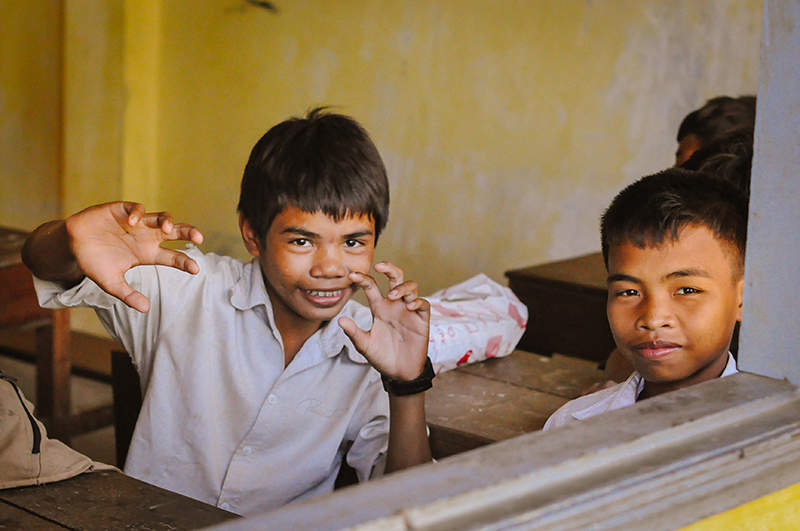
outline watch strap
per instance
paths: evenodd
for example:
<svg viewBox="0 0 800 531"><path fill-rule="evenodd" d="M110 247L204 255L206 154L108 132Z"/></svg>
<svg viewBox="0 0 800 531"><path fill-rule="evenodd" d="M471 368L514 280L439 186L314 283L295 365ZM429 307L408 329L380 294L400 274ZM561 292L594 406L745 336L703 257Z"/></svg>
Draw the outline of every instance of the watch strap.
<svg viewBox="0 0 800 531"><path fill-rule="evenodd" d="M413 380L407 381L402 381L394 380L382 375L382 381L384 389L390 394L397 396L406 396L420 393L426 391L432 387L432 380L436 375L430 357L428 357L422 374Z"/></svg>

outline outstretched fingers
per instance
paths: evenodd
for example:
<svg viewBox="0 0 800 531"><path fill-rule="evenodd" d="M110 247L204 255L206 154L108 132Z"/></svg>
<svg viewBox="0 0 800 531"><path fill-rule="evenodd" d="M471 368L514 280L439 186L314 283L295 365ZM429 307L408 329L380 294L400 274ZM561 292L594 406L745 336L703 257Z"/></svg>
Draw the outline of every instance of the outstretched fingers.
<svg viewBox="0 0 800 531"><path fill-rule="evenodd" d="M124 201L121 205L127 217L127 222L130 227L136 226L146 215L146 210L143 204L139 203Z"/></svg>
<svg viewBox="0 0 800 531"><path fill-rule="evenodd" d="M174 225L174 229L167 239L171 240L190 241L199 246L203 241L204 238L200 230L196 227L192 225L184 223Z"/></svg>
<svg viewBox="0 0 800 531"><path fill-rule="evenodd" d="M375 264L374 269L378 272L384 274L388 277L390 290L403 283L404 281L404 275L403 270L390 262L383 261Z"/></svg>
<svg viewBox="0 0 800 531"><path fill-rule="evenodd" d="M373 277L357 271L353 271L348 274L348 278L355 284L364 291L369 304L372 307L384 300L379 287Z"/></svg>
<svg viewBox="0 0 800 531"><path fill-rule="evenodd" d="M197 274L199 271L199 265L194 260L184 253L168 249L161 248L155 256L155 264L160 265L169 266L186 272L192 274Z"/></svg>
<svg viewBox="0 0 800 531"><path fill-rule="evenodd" d="M426 314L430 312L430 303L425 299L421 298L417 298L411 302L406 304L406 310L413 311L419 314Z"/></svg>
<svg viewBox="0 0 800 531"><path fill-rule="evenodd" d="M167 212L159 212L157 213L146 213L141 216L140 220L145 227L160 230L161 234L161 238L165 241L189 241L198 245L203 242L203 236L200 230L195 226L185 223L175 224L171 215ZM129 223L131 223L139 213L138 211L132 212L129 218ZM137 204L136 206L142 206Z"/></svg>
<svg viewBox="0 0 800 531"><path fill-rule="evenodd" d="M141 293L133 289L128 283L122 275L114 281L106 283L104 289L111 295L118 298L130 307L140 312L145 313L150 309L150 301Z"/></svg>
<svg viewBox="0 0 800 531"><path fill-rule="evenodd" d="M171 215L167 212L156 212L152 213L146 213L141 217L141 221L145 227L152 229L160 229L165 236L170 236L173 232L174 226L174 222Z"/></svg>
<svg viewBox="0 0 800 531"><path fill-rule="evenodd" d="M398 300L402 299L405 303L410 303L414 301L418 298L418 287L415 281L408 281L392 288L387 294L387 298L390 300Z"/></svg>

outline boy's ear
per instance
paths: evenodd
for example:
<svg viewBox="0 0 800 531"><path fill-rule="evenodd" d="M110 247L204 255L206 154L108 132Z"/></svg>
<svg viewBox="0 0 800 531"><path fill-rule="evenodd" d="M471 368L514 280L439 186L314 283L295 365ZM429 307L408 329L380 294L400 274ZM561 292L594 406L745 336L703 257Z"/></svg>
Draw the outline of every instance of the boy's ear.
<svg viewBox="0 0 800 531"><path fill-rule="evenodd" d="M742 318L743 299L744 277L743 274L737 283L736 287L737 291L737 300L738 304L737 317L737 321L741 322Z"/></svg>
<svg viewBox="0 0 800 531"><path fill-rule="evenodd" d="M258 242L258 237L248 221L244 217L242 213L239 214L239 225L241 234L246 248L249 253L254 256L260 256L260 248Z"/></svg>

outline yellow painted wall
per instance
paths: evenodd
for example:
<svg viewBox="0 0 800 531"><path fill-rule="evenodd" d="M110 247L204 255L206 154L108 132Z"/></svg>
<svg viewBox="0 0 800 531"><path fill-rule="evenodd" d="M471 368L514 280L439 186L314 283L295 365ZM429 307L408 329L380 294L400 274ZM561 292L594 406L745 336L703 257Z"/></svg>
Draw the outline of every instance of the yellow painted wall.
<svg viewBox="0 0 800 531"><path fill-rule="evenodd" d="M274 1L280 11L276 15L242 0L185 1L171 0L65 0L65 142L62 210L68 214L92 203L120 198L142 201L201 227L206 235L204 250L246 257L237 230L235 207L241 174L252 144L274 123L316 105L333 105L366 125L384 157L393 189L389 225L379 244L377 258L395 261L419 282L423 295L484 271L502 283L505 270L598 250L597 220L605 205L624 184L671 164L678 121L710 96L756 91L762 3L757 0L615 0L588 2L553 0L451 1ZM56 190L43 188L34 201L52 201ZM4 206L16 201L3 195Z"/></svg>
<svg viewBox="0 0 800 531"><path fill-rule="evenodd" d="M123 84L123 3L105 0L65 0L65 56L64 105L65 141L62 213L68 215L93 204L122 199L122 124L125 108L126 90Z"/></svg>
<svg viewBox="0 0 800 531"><path fill-rule="evenodd" d="M242 2L192 2L164 0L158 4L159 64L149 71L157 73L157 174L159 197L155 205L202 227L208 237L204 249L245 256L237 231L235 208L239 182L250 148L270 125L315 105L332 104L361 121L372 134L386 162L392 185L392 213L376 256L400 263L426 294L484 271L501 282L505 270L600 249L596 222L604 206L625 183L671 164L679 119L713 94L754 92L756 88L761 8L759 1L701 2L671 0L587 2L540 1L320 1L292 2L277 0L278 15Z"/></svg>
<svg viewBox="0 0 800 531"><path fill-rule="evenodd" d="M22 0L0 1L0 225L29 230L58 215L60 202L58 176L60 172L61 140L61 42L62 26L60 4L58 0L30 2Z"/></svg>
<svg viewBox="0 0 800 531"><path fill-rule="evenodd" d="M683 528L683 531L787 531L800 527L800 483L735 508L729 511L708 518Z"/></svg>

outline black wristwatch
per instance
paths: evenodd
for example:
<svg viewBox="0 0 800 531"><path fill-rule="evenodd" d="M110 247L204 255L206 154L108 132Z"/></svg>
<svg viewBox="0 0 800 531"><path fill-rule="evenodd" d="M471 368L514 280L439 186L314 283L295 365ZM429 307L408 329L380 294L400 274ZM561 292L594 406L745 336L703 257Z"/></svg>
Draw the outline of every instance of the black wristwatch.
<svg viewBox="0 0 800 531"><path fill-rule="evenodd" d="M425 367L421 375L414 380L406 381L401 381L393 380L385 376L382 376L383 387L389 394L397 396L404 396L416 394L426 391L432 387L432 380L436 375L430 357L428 357L426 361Z"/></svg>

